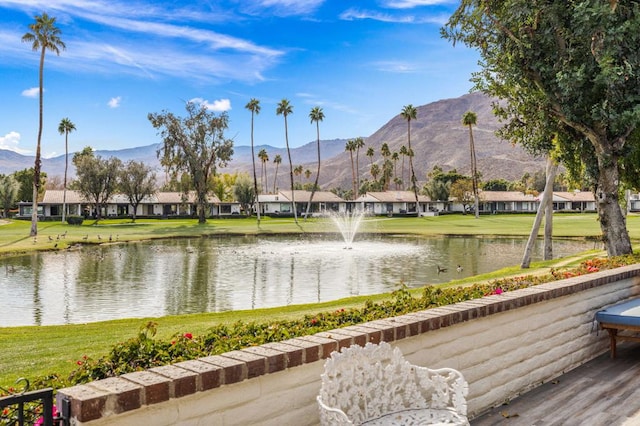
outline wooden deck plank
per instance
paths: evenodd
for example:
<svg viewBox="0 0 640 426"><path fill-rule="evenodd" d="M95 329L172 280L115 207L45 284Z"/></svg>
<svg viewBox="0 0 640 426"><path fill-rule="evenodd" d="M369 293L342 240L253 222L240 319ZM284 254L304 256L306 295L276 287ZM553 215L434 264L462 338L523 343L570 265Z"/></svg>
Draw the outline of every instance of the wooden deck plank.
<svg viewBox="0 0 640 426"><path fill-rule="evenodd" d="M580 425L635 426L640 425L640 346L636 343L627 342L618 344L617 359L611 359L608 353L561 376L556 380L546 383L514 399L508 404L496 407L478 418L470 420L472 426L491 426L498 425L521 426L565 426Z"/></svg>

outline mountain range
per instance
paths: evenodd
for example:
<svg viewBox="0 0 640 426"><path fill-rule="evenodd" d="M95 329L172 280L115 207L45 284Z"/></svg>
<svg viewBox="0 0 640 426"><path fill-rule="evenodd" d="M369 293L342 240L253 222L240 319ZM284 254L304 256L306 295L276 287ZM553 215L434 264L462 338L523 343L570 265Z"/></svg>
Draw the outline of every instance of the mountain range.
<svg viewBox="0 0 640 426"><path fill-rule="evenodd" d="M472 93L457 98L447 99L416 107L417 112L416 119L411 120L411 144L415 155L413 159L416 177L420 184L425 182L427 174L436 165L446 171L454 169L463 174L470 174L469 129L461 124L463 114L471 110L477 114L477 125L473 127L473 132L478 168L483 180L502 178L511 181L520 179L525 173L534 173L544 168L544 159L533 157L518 145L499 139L494 132L501 126L498 120L492 113L492 99L480 93ZM407 121L398 114L370 136L363 138L366 146L359 151L359 173L361 178L372 178L369 172L371 162L383 163L379 148L386 142L391 152L399 152L402 145L407 145ZM319 181L322 188L327 189L338 187L350 188L352 176L350 152L344 150L347 139L321 140L321 168ZM136 160L161 170L156 153L161 144L153 144L145 146L119 150L96 150L95 154L107 158L113 156L125 161ZM266 164L268 188L272 188L276 168L273 159L280 154L283 163L279 166L277 188L288 188L288 163L286 149L265 145L258 145L253 148L256 154L262 149L266 150L269 160ZM34 157L0 149L0 174L6 174L34 166ZM302 146L290 149L294 167L298 165L315 173L317 153L316 141L312 141ZM217 171L226 173L243 172L252 173L251 146L235 146L233 158L225 168ZM64 155L42 160L42 169L49 176L62 176L64 172ZM374 147L375 157L367 157L365 153L369 147ZM257 176L261 175L262 162L256 158ZM405 182L408 182L408 160L405 164ZM69 176L75 176L75 170L70 161ZM306 181L303 175L295 179ZM320 122L320 133L322 136L322 126Z"/></svg>

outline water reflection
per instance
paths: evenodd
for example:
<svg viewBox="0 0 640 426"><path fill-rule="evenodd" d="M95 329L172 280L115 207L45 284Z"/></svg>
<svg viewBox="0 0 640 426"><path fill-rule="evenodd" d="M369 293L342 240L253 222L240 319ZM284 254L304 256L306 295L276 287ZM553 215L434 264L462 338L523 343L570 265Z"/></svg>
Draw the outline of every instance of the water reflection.
<svg viewBox="0 0 640 426"><path fill-rule="evenodd" d="M373 294L393 290L401 282L413 287L484 273L506 266L519 264L526 240L510 238L451 238L383 237L356 240L351 249L345 249L343 242L319 238L246 236L167 240L126 244L111 244L50 253L37 253L1 260L0 287L3 302L0 309L0 326L64 324L123 318L246 309L325 301L353 295ZM593 248L593 242L554 240L554 252L557 258ZM542 257L541 241L534 251L534 261ZM446 272L438 273L438 267L447 268Z"/></svg>

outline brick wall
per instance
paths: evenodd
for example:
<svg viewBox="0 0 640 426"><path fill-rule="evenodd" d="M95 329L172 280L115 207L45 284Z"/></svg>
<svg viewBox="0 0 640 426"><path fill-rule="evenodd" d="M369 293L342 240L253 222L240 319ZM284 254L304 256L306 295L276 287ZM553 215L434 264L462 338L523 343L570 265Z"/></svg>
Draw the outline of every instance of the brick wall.
<svg viewBox="0 0 640 426"><path fill-rule="evenodd" d="M311 336L246 349L107 379L60 390L57 396L59 406L62 399L69 399L73 425L250 425L314 425L319 422L315 398L319 389L324 360L334 350L352 345L384 340L400 347L409 362L434 368L451 367L462 371L470 386L469 416L473 417L526 391L590 360L608 349L607 334L592 329L594 313L603 307L640 295L640 265L605 271L475 300L316 334Z"/></svg>

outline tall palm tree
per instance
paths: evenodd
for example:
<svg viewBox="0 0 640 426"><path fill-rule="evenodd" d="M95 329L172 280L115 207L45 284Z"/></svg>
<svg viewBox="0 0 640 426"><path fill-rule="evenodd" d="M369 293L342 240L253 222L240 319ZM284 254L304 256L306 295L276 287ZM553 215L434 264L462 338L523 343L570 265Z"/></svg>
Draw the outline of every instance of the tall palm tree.
<svg viewBox="0 0 640 426"><path fill-rule="evenodd" d="M415 120L417 116L417 111L415 107L411 104L404 106L401 112L401 116L407 121L408 126L407 136L408 134L408 143L407 148L408 152L412 153L411 142L411 119ZM419 216L419 204L417 186L416 178L414 169L413 164L413 155L409 155L409 162L411 178L411 186L415 196L416 206L416 210Z"/></svg>
<svg viewBox="0 0 640 426"><path fill-rule="evenodd" d="M68 134L76 129L75 125L71 122L69 118L63 118L60 123L58 128L58 132L65 135L65 165L63 185L63 199L62 218L62 222L64 222L66 218L66 197L67 183L68 161Z"/></svg>
<svg viewBox="0 0 640 426"><path fill-rule="evenodd" d="M307 216L310 211L312 200L318 186L320 169L321 162L320 143L319 122L323 121L325 117L324 113L321 107L316 106L311 109L309 116L311 124L316 123L317 143L317 172L315 177L315 181L309 198L305 214L305 221Z"/></svg>
<svg viewBox="0 0 640 426"><path fill-rule="evenodd" d="M354 139L354 143L356 151L356 186L359 192L360 184L359 161L359 150L365 146L365 145L364 141L362 137L358 137ZM358 193L356 191L355 198L357 198Z"/></svg>
<svg viewBox="0 0 640 426"><path fill-rule="evenodd" d="M260 211L258 193L259 195L257 181L255 160L254 143L254 116L259 114L261 108L259 100L252 98L245 106L245 108L251 111L251 153L253 170L254 190L255 200L257 215L257 222L260 223ZM264 161L263 163L263 171L264 169Z"/></svg>
<svg viewBox="0 0 640 426"><path fill-rule="evenodd" d="M278 154L276 154L273 161L276 166L274 180L274 187L273 192L275 195L276 191L277 177L279 166L282 162L282 157ZM266 178L266 174L265 172L265 176Z"/></svg>
<svg viewBox="0 0 640 426"><path fill-rule="evenodd" d="M356 176L354 158L353 154L356 149L356 144L354 139L348 139L345 145L345 151L349 151L351 163L352 173L352 185L353 191L352 198L355 199L357 198L356 193L357 195L356 184Z"/></svg>
<svg viewBox="0 0 640 426"><path fill-rule="evenodd" d="M41 157L41 144L43 125L43 76L45 52L48 50L59 55L61 49L67 49L64 43L60 38L61 30L55 26L56 18L50 17L45 13L35 16L35 22L29 25L30 32L28 32L22 36L22 42L31 43L34 51L40 51L39 77L39 125L34 170L32 217L30 236L37 236L38 206L38 195L40 187Z"/></svg>
<svg viewBox="0 0 640 426"><path fill-rule="evenodd" d="M469 131L470 149L471 164L472 184L474 196L474 204L475 218L479 218L479 208L478 185L478 177L477 166L474 142L472 126L477 124L477 116L473 111L468 111L463 114L462 123L464 126L468 126Z"/></svg>
<svg viewBox="0 0 640 426"><path fill-rule="evenodd" d="M404 173L405 159L408 153L407 147L404 145L402 145L400 149L400 155L402 155L401 172L401 179L404 183Z"/></svg>
<svg viewBox="0 0 640 426"><path fill-rule="evenodd" d="M262 186L266 194L268 191L267 179L266 164L269 160L269 157L267 152L266 149L261 149L258 154L258 158L260 159L262 164L261 173Z"/></svg>
<svg viewBox="0 0 640 426"><path fill-rule="evenodd" d="M293 168L290 151L288 139L288 135L287 116L293 113L293 107L290 103L288 99L283 99L277 104L276 115L284 115L285 133L285 139L290 171L290 179L291 199L294 216L294 220L296 224L298 223L297 218L297 213L294 196L294 185Z"/></svg>

